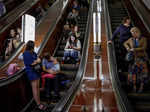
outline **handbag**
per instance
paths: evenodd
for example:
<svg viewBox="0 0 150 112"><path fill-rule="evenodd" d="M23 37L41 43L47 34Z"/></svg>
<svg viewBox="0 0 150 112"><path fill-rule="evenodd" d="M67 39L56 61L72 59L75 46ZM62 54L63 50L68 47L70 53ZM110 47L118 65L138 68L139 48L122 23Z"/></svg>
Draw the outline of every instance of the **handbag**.
<svg viewBox="0 0 150 112"><path fill-rule="evenodd" d="M42 67L41 63L37 63L39 64L32 65L33 70L38 73L41 73L42 71Z"/></svg>
<svg viewBox="0 0 150 112"><path fill-rule="evenodd" d="M134 60L134 55L133 51L130 51L126 54L125 59L125 60L129 62Z"/></svg>

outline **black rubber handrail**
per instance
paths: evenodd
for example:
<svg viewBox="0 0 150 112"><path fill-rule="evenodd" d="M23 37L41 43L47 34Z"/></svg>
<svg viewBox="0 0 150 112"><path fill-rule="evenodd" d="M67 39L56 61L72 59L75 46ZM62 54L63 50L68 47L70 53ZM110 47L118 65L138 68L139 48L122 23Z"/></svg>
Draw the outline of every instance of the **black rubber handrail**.
<svg viewBox="0 0 150 112"><path fill-rule="evenodd" d="M3 21L7 23L9 23L5 25L1 27L0 28L0 34L3 32L9 27L17 20L26 12L33 6L38 2L41 0L27 0L13 10L7 14L7 15L0 19L1 22L3 22Z"/></svg>
<svg viewBox="0 0 150 112"><path fill-rule="evenodd" d="M68 111L69 108L72 103L73 98L77 91L80 86L81 82L85 72L86 62L87 64L88 53L88 49L90 36L89 36L90 34L92 21L92 17L93 5L95 0L92 0L91 3L88 14L88 18L87 22L85 35L84 38L85 38L83 48L82 48L83 50L81 58L81 60L78 71L77 72L75 80L70 88L66 93L62 99L61 97L61 99L56 105L52 111L53 112L63 112Z"/></svg>
<svg viewBox="0 0 150 112"><path fill-rule="evenodd" d="M145 15L141 8L138 8L136 4L136 0L130 0L131 3L136 12L140 18L144 25L148 31L149 33L150 31L150 25L148 21L150 20L145 18L148 16Z"/></svg>
<svg viewBox="0 0 150 112"><path fill-rule="evenodd" d="M65 8L62 10L58 9L60 12L58 16L54 20L53 24L51 25L49 30L44 38L46 39L41 43L41 46L38 53L39 56L42 51L48 40L51 36L50 36L56 27L56 25L59 21L61 19L62 15L64 12ZM0 87L4 86L10 83L15 81L23 75L25 71L24 72L24 67L23 69L19 71L12 76L5 79L1 79L0 82ZM56 3L55 3L50 7L48 11L50 11L59 5L60 7L61 5L63 0L57 0ZM67 7L68 4L67 4L63 7Z"/></svg>
<svg viewBox="0 0 150 112"><path fill-rule="evenodd" d="M23 48L25 44L22 42L18 47L12 54L9 58L0 64L0 68L1 70L7 66L16 56L20 53Z"/></svg>
<svg viewBox="0 0 150 112"><path fill-rule="evenodd" d="M127 96L123 90L121 86L121 83L118 76L117 69L116 59L115 52L114 44L108 44L107 47L108 58L109 70L111 72L109 72L111 79L112 85L115 95L116 100L117 102L117 106L119 110L119 112L134 112L132 106L131 108L130 103L127 97ZM109 14L108 5L108 0L103 0L104 6L105 22L106 32L107 36L107 40L111 40L112 35L111 26L110 18Z"/></svg>

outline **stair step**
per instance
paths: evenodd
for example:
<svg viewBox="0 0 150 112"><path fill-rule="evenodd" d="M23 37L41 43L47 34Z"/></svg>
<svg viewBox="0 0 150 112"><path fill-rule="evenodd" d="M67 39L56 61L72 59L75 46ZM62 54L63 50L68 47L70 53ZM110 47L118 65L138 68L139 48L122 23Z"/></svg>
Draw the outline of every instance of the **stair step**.
<svg viewBox="0 0 150 112"><path fill-rule="evenodd" d="M70 64L61 64L61 70L72 71L77 71L78 67L78 65Z"/></svg>
<svg viewBox="0 0 150 112"><path fill-rule="evenodd" d="M150 102L138 102L134 103L135 107L134 107L136 112L150 112Z"/></svg>
<svg viewBox="0 0 150 112"><path fill-rule="evenodd" d="M144 93L128 93L128 95L129 99L134 100L135 100L138 101L136 100L141 101L150 101L150 92L144 92L146 93L142 92Z"/></svg>
<svg viewBox="0 0 150 112"><path fill-rule="evenodd" d="M60 57L58 56L63 57L64 55L64 50L58 50L55 55L55 57Z"/></svg>
<svg viewBox="0 0 150 112"><path fill-rule="evenodd" d="M78 71L66 71L62 70L61 73L65 74L67 77L71 79L74 78L77 72Z"/></svg>

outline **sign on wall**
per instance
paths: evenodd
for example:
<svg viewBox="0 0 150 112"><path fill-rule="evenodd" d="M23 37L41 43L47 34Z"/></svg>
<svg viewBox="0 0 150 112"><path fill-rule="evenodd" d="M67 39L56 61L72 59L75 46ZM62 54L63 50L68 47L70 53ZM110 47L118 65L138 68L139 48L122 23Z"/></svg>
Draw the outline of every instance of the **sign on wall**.
<svg viewBox="0 0 150 112"><path fill-rule="evenodd" d="M22 37L23 35L22 41L26 43L27 42L30 40L35 41L35 17L34 17L30 15L26 14L22 16Z"/></svg>

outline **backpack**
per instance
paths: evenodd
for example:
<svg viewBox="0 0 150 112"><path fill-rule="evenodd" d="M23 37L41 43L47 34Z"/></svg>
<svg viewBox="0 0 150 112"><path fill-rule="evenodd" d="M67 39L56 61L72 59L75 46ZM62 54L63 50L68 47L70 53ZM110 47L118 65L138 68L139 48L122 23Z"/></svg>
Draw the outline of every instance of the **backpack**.
<svg viewBox="0 0 150 112"><path fill-rule="evenodd" d="M7 74L9 75L13 75L20 69L16 63L11 63L13 64L10 64L7 70Z"/></svg>

